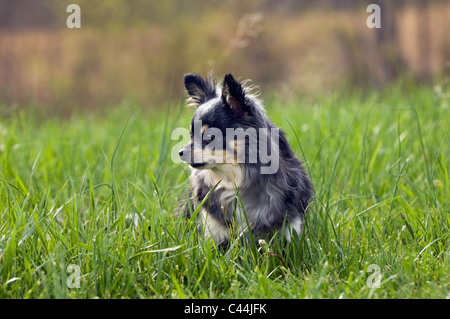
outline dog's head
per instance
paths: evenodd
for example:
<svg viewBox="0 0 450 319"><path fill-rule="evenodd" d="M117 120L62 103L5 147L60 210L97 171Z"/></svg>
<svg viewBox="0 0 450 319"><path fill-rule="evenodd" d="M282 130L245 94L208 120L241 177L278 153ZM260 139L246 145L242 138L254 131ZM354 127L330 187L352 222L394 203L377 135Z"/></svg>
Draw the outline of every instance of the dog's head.
<svg viewBox="0 0 450 319"><path fill-rule="evenodd" d="M251 154L256 154L258 145L258 129L263 126L264 110L256 98L248 92L247 88L230 74L225 75L222 84L215 86L212 80L206 80L195 74L186 74L183 79L189 97L190 105L197 107L191 123L190 131L191 137L190 143L180 150L179 155L184 162L189 163L192 167L202 169L213 168L222 163L245 163L251 161Z"/></svg>

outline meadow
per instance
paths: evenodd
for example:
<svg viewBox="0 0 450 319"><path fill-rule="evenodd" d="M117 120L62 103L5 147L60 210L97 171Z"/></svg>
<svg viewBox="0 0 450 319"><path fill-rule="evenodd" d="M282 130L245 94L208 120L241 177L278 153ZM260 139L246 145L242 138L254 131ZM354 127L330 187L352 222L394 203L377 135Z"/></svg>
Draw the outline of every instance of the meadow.
<svg viewBox="0 0 450 319"><path fill-rule="evenodd" d="M1 107L0 132L0 298L351 298L450 298L450 109L448 93L443 90L400 84L380 92L330 94L312 99L294 98L287 102L277 96L263 95L269 117L284 130L293 149L307 167L315 186L315 203L307 216L304 233L285 246L276 235L267 243L272 252L281 256L285 263L259 249L258 243L234 241L225 253L214 248L214 244L201 238L195 230L195 224L175 217L173 213L186 195L188 167L171 161L172 146L171 133L175 127L188 127L193 111L184 107L182 101L147 109L131 100L102 112L75 113L65 119L43 114L38 107L8 111L6 106Z"/></svg>

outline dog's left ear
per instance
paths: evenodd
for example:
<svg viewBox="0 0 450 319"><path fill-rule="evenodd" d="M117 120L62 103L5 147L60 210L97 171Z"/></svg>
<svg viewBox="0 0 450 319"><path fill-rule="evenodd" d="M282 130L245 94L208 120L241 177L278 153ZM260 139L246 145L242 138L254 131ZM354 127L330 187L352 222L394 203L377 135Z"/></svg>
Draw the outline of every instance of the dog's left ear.
<svg viewBox="0 0 450 319"><path fill-rule="evenodd" d="M195 106L199 106L199 105L204 103L215 96L215 90L214 85L211 80L204 80L200 75L194 74L185 74L184 77L184 81L185 87L187 92L191 98L191 100Z"/></svg>
<svg viewBox="0 0 450 319"><path fill-rule="evenodd" d="M240 116L244 114L248 111L248 106L246 105L246 101L245 92L241 84L234 79L232 75L228 73L225 76L222 89L222 99L223 103L232 109L236 115Z"/></svg>

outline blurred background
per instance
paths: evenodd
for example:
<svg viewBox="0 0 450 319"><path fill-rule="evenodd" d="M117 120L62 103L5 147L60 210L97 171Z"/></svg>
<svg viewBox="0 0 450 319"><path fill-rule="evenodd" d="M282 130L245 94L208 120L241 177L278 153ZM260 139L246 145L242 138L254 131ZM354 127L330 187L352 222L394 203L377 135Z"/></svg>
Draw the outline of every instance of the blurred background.
<svg viewBox="0 0 450 319"><path fill-rule="evenodd" d="M131 100L145 108L164 108L169 100L179 100L183 95L183 74L191 72L207 75L213 70L216 77L230 72L240 79L250 78L265 91L287 99L300 95L312 97L344 90L382 89L399 80L404 80L433 85L444 81L450 74L450 1L402 0L370 1L338 0L261 0L257 1L217 0L173 0L167 1L127 0L0 0L0 105L12 108L32 105L65 115L72 110L105 109L119 105L125 100ZM371 2L381 6L381 29L369 29L366 24L367 16L366 8ZM67 29L67 7L71 2L81 6L81 29Z"/></svg>

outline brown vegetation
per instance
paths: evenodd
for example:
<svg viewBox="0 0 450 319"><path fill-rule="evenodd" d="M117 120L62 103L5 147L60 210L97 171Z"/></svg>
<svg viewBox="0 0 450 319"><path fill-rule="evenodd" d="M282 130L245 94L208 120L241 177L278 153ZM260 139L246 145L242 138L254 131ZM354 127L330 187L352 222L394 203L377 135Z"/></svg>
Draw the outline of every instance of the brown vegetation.
<svg viewBox="0 0 450 319"><path fill-rule="evenodd" d="M122 0L113 1L116 6L101 5L91 10L89 1L79 0L82 11L82 29L65 29L65 19L68 15L63 4L53 8L54 18L49 26L25 28L16 30L0 24L0 102L8 105L15 104L24 105L34 102L38 105L52 109L107 107L118 104L125 98L132 98L145 107L156 106L169 98L179 98L183 93L181 78L184 73L191 72L206 74L213 70L216 75L231 72L242 78L249 78L288 97L294 94L321 94L348 86L363 88L369 86L381 87L390 81L406 74L420 81L431 81L449 75L450 41L447 32L450 28L450 4L438 2L432 5L388 8L383 12L393 28L367 29L365 6L342 10L289 6L274 6L271 0L263 6L251 1L244 6L237 7L237 2L212 2L200 10L195 10L202 5L194 1L192 7L178 3L157 8L149 4L140 13L129 9ZM153 13L146 21L146 12ZM1 7L9 8L2 0Z"/></svg>

